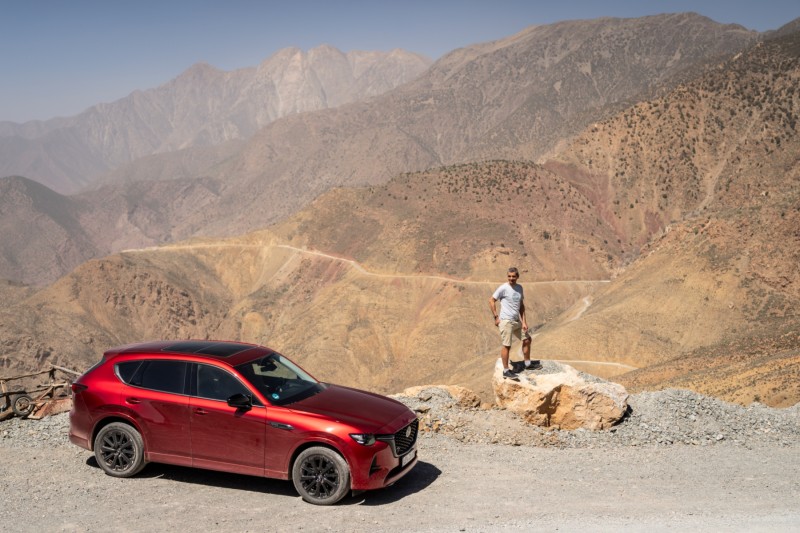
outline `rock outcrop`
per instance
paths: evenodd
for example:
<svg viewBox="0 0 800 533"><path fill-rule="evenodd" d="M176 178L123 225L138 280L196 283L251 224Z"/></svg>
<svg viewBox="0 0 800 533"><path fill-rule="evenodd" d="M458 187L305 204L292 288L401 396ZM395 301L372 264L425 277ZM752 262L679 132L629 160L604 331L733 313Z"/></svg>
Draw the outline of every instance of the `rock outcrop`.
<svg viewBox="0 0 800 533"><path fill-rule="evenodd" d="M525 421L538 426L562 429L576 429L580 428L596 430L607 429L619 421L625 414L628 408L628 394L623 386L579 372L571 366L547 360L540 369L518 373L518 381L504 378L502 364L498 358L493 378L493 387L497 405L521 415Z"/></svg>
<svg viewBox="0 0 800 533"><path fill-rule="evenodd" d="M461 386L455 385L425 385L421 386L416 386L405 389L399 396L406 397L414 397L423 402L427 402L432 399L437 392L441 391L444 395L448 395L457 406L464 408L477 408L481 406L481 402L480 397L471 390Z"/></svg>

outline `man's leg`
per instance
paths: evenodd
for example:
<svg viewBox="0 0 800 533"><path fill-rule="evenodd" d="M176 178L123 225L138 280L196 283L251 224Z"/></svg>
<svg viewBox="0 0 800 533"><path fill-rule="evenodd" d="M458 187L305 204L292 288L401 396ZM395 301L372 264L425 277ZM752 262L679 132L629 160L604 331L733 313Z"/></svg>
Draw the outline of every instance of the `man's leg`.
<svg viewBox="0 0 800 533"><path fill-rule="evenodd" d="M536 360L531 360L530 357L531 346L532 342L532 338L528 336L523 342L522 348L523 352L524 361L523 362L524 368L530 368L532 369L541 368L540 361Z"/></svg>
<svg viewBox="0 0 800 533"><path fill-rule="evenodd" d="M503 345L501 351L501 359L503 367L503 378L511 379L515 381L519 381L519 379L515 374L519 371L509 369L509 360L510 346Z"/></svg>
<svg viewBox="0 0 800 533"><path fill-rule="evenodd" d="M501 345L501 359L504 370L508 370L509 358L510 350L512 342L512 338L513 324L506 320L501 320L498 326L500 335Z"/></svg>

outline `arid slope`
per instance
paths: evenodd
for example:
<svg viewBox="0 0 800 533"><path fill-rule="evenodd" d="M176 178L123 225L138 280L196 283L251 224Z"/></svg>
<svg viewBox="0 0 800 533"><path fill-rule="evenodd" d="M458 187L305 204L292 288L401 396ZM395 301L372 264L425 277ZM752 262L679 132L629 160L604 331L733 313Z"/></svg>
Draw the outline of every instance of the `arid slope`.
<svg viewBox="0 0 800 533"><path fill-rule="evenodd" d="M780 407L800 401L800 332L797 310L800 299L800 144L796 132L800 106L800 34L790 32L754 47L656 99L644 101L584 130L543 166L517 161L490 161L433 167L423 172L395 175L387 184L322 192L331 183L295 181L256 184L250 199L255 203L274 186L290 186L319 197L302 211L270 229L230 239L195 240L159 248L134 250L86 263L57 282L38 291L8 284L0 292L7 304L0 311L3 367L16 370L55 362L85 368L111 345L154 338L231 338L267 344L294 357L322 379L388 392L425 383L464 384L487 397L490 372L499 347L487 308L488 296L511 264L521 267L532 324L544 324L533 341L535 357L595 363L593 367L636 390L680 386L745 404L756 400ZM309 129L338 146L335 114L349 114L357 124L376 116L365 108L353 106L321 114L329 124L305 114L261 133L268 137L285 128ZM252 164L290 164L267 150L253 152ZM343 155L327 161L335 173L356 163ZM225 197L229 211L247 217L234 195ZM200 209L197 216L214 218L212 212ZM363 158L374 152L362 144ZM387 160L398 155L377 150ZM373 130L360 131L366 140Z"/></svg>
<svg viewBox="0 0 800 533"><path fill-rule="evenodd" d="M793 33L757 46L723 64L719 68L657 100L643 103L593 127L579 138L559 158L571 166L552 163L546 167L569 174L574 185L601 206L601 218L616 229L628 246L641 252L641 258L596 298L581 320L538 336L533 347L542 355L572 353L576 357L618 361L646 368L619 379L635 388L682 386L743 403L757 399L775 405L790 405L800 400L800 349L798 309L800 298L800 143L797 120L800 115L800 34Z"/></svg>
<svg viewBox="0 0 800 533"><path fill-rule="evenodd" d="M152 338L231 338L267 344L293 357L322 379L391 393L419 383L484 381L487 392L496 341L486 303L496 281L462 281L437 275L372 272L349 260L294 247L266 232L226 241L199 241L147 250L133 251L86 263L61 280L0 311L4 339L2 366L13 371L55 363L85 370L110 346ZM531 312L552 316L593 291L598 283L577 281L530 285L538 296ZM470 369L459 381L449 377L462 365Z"/></svg>

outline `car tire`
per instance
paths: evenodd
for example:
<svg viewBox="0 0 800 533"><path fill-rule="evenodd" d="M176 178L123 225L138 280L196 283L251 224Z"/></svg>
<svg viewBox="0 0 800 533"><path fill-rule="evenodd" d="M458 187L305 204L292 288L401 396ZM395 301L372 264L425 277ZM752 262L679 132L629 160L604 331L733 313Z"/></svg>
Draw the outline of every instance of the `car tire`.
<svg viewBox="0 0 800 533"><path fill-rule="evenodd" d="M94 451L97 462L106 474L114 477L123 478L134 476L145 466L143 440L139 432L129 424L118 422L112 422L101 429L96 436L94 443Z"/></svg>
<svg viewBox="0 0 800 533"><path fill-rule="evenodd" d="M331 505L337 503L346 495L350 488L350 472L347 462L340 454L329 448L317 446L306 449L300 453L292 466L292 479L296 490L305 501L317 505Z"/></svg>
<svg viewBox="0 0 800 533"><path fill-rule="evenodd" d="M15 415L24 418L28 417L34 410L35 406L32 397L26 394L19 394L11 397L11 406Z"/></svg>

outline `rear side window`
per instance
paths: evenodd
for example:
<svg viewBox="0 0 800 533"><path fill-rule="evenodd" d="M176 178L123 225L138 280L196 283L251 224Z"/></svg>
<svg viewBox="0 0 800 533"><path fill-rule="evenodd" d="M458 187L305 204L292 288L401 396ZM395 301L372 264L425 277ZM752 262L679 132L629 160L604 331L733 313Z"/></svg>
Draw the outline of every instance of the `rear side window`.
<svg viewBox="0 0 800 533"><path fill-rule="evenodd" d="M188 363L180 361L154 360L150 361L134 361L117 364L117 373L122 380L131 385L148 389L165 392L180 394L186 394L186 381Z"/></svg>
<svg viewBox="0 0 800 533"><path fill-rule="evenodd" d="M116 365L116 369L118 377L124 382L130 384L133 378L137 371L143 363L142 361L128 361Z"/></svg>

